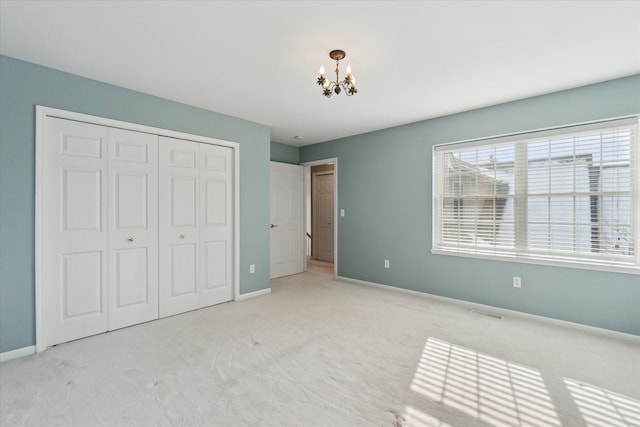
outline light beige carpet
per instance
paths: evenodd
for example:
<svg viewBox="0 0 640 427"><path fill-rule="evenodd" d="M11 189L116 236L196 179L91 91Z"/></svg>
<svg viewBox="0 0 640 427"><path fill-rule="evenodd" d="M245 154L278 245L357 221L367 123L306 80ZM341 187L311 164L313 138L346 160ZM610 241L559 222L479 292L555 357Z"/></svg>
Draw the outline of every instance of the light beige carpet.
<svg viewBox="0 0 640 427"><path fill-rule="evenodd" d="M57 346L40 354L0 364L0 425L130 426L356 426L627 426L640 425L640 344L515 317L501 320L475 315L463 306L333 280L331 265L312 262L307 273L274 280L271 295L208 308Z"/></svg>

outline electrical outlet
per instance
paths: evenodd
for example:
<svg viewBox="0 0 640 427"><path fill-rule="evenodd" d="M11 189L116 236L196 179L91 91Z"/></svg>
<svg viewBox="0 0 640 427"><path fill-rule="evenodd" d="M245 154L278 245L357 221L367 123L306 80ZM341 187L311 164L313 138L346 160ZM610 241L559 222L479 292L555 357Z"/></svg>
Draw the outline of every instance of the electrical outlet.
<svg viewBox="0 0 640 427"><path fill-rule="evenodd" d="M517 276L514 276L513 279L513 287L516 288L521 288L521 278Z"/></svg>
<svg viewBox="0 0 640 427"><path fill-rule="evenodd" d="M255 272L255 264L251 264L250 267L250 274L254 274Z"/></svg>
<svg viewBox="0 0 640 427"><path fill-rule="evenodd" d="M388 260L384 260L384 267L385 269L389 269L390 267L390 261Z"/></svg>

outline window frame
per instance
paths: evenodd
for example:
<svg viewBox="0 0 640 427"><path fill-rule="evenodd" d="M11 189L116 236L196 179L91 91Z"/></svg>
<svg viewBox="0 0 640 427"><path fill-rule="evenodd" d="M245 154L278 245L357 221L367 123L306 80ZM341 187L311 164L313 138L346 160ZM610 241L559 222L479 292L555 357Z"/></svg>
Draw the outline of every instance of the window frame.
<svg viewBox="0 0 640 427"><path fill-rule="evenodd" d="M544 265L632 274L640 275L640 116L634 115L603 120L501 135L490 137L463 140L454 142L434 145L432 149L432 242L431 253L435 255L443 255ZM522 242L515 242L514 248L502 249L484 249L476 246L464 247L452 245L448 247L442 244L441 235L444 228L440 226L441 203L444 199L444 183L439 182L438 152L460 149L469 149L502 144L514 144L518 141L528 141L599 130L617 126L628 126L636 129L632 134L630 151L631 157L629 165L632 174L631 187L631 224L634 253L629 264L613 259L605 254L583 254L582 259L570 257L562 257L560 253L539 255L532 251L528 245L519 246ZM528 221L519 222L514 214L514 228L523 227L527 233ZM528 196L521 194L513 194L514 199ZM513 240L518 238L517 232Z"/></svg>

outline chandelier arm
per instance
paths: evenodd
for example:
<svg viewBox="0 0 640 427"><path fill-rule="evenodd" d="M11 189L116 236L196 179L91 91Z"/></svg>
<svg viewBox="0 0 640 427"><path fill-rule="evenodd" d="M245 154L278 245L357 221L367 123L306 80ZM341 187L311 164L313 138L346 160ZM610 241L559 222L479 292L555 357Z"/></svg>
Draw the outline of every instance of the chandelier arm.
<svg viewBox="0 0 640 427"><path fill-rule="evenodd" d="M336 84L335 82L331 82L325 87L323 87L323 95L327 97L328 98L330 98L333 93L333 89L335 88Z"/></svg>
<svg viewBox="0 0 640 427"><path fill-rule="evenodd" d="M341 85L344 90L346 95L348 96L352 96L357 93L357 88L349 82L345 81L346 82L341 82Z"/></svg>

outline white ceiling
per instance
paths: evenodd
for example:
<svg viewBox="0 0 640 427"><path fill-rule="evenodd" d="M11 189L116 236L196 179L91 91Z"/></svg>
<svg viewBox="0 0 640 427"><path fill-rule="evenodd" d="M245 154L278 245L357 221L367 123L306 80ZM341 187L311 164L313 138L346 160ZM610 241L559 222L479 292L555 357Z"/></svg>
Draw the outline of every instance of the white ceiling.
<svg viewBox="0 0 640 427"><path fill-rule="evenodd" d="M272 140L293 145L306 145L615 78L640 73L640 1L185 1L1 1L0 6L0 50L1 54L270 126ZM340 72L350 63L360 91L353 98L342 94L326 100L316 82L319 65L324 64L329 78L335 65L328 57L329 50L342 49L348 53ZM292 138L297 135L305 136L301 141Z"/></svg>

